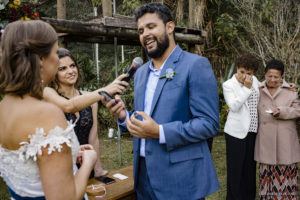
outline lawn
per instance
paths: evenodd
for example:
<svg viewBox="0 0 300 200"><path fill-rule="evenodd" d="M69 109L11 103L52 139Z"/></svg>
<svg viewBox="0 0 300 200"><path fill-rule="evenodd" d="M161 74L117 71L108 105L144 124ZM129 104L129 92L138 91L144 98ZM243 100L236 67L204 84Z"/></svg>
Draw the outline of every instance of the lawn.
<svg viewBox="0 0 300 200"><path fill-rule="evenodd" d="M122 161L121 165L118 153L118 140L114 138L115 139L109 139L105 136L101 136L100 140L101 160L105 169L112 170L126 167L127 166L132 165L133 158L132 157L132 140L130 136L126 134L122 136L122 146L121 144L122 152ZM224 200L226 197L226 172L225 141L224 136L218 136L214 138L212 154L213 159L215 164L218 177L221 187L221 189L213 194L207 197L206 200ZM9 198L6 187L1 178L0 179L0 200L8 200Z"/></svg>

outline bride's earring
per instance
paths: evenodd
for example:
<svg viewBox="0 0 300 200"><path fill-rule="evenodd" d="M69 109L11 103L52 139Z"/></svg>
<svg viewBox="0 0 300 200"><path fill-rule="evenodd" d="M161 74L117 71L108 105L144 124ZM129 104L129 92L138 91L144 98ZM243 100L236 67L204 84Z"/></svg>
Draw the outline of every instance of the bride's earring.
<svg viewBox="0 0 300 200"><path fill-rule="evenodd" d="M40 67L40 73L41 83L42 87L44 85L44 81L42 77L43 72L43 68L41 67Z"/></svg>

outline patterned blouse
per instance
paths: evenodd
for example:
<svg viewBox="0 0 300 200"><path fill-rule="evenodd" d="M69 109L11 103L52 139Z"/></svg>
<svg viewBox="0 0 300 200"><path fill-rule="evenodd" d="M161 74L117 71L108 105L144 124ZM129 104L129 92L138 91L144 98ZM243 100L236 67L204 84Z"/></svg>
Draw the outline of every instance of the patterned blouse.
<svg viewBox="0 0 300 200"><path fill-rule="evenodd" d="M258 114L257 109L259 98L259 91L255 90L253 86L251 88L252 93L248 99L247 103L248 103L250 114L251 121L250 124L249 131L247 132L252 132L257 133L258 125Z"/></svg>

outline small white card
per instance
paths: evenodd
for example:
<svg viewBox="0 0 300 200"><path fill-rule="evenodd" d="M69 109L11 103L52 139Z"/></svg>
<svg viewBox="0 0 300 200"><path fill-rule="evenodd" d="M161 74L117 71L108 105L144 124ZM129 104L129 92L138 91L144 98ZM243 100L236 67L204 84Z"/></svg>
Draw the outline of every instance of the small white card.
<svg viewBox="0 0 300 200"><path fill-rule="evenodd" d="M113 177L117 178L121 180L124 180L128 178L128 177L122 174L118 173L114 174L113 173Z"/></svg>
<svg viewBox="0 0 300 200"><path fill-rule="evenodd" d="M270 109L269 109L264 112L271 114L274 112Z"/></svg>
<svg viewBox="0 0 300 200"><path fill-rule="evenodd" d="M270 109L266 110L266 113L272 114L274 112L269 108Z"/></svg>

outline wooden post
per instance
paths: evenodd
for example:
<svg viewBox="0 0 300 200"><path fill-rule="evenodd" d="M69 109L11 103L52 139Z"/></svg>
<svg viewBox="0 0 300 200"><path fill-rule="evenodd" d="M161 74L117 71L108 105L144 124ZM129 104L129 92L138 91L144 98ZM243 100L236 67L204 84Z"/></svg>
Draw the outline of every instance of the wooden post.
<svg viewBox="0 0 300 200"><path fill-rule="evenodd" d="M189 18L188 27L190 28L194 28L195 20L195 0L189 0Z"/></svg>
<svg viewBox="0 0 300 200"><path fill-rule="evenodd" d="M203 22L204 8L205 0L189 0L189 20L188 27L190 28L194 28L199 29ZM196 45L189 46L189 51L196 54L201 54L201 46L196 44ZM197 9L197 13L196 11Z"/></svg>
<svg viewBox="0 0 300 200"><path fill-rule="evenodd" d="M183 5L183 1L185 0L178 0L177 3L176 19L177 24L180 23L184 22L183 21L183 16L184 12L183 7L184 9Z"/></svg>
<svg viewBox="0 0 300 200"><path fill-rule="evenodd" d="M57 0L57 19L66 19L66 0ZM63 39L61 40L60 41L60 47L67 48L67 44Z"/></svg>
<svg viewBox="0 0 300 200"><path fill-rule="evenodd" d="M112 17L112 0L102 0L102 5L103 17L105 16Z"/></svg>
<svg viewBox="0 0 300 200"><path fill-rule="evenodd" d="M66 0L57 0L57 19L66 19Z"/></svg>

